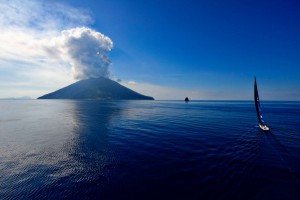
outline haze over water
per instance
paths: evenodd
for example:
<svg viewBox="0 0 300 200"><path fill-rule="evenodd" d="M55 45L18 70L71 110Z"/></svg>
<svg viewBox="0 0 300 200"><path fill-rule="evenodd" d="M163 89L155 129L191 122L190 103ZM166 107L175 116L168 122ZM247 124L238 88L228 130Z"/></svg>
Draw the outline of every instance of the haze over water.
<svg viewBox="0 0 300 200"><path fill-rule="evenodd" d="M300 102L261 102L265 120L272 130L268 133L264 133L258 127L253 101L193 101L186 103L179 101L81 101L55 100L22 100L16 101L0 100L0 199L40 199L44 198L57 199L65 198L76 199L99 198L106 199L300 199L300 126L299 122L300 110Z"/></svg>

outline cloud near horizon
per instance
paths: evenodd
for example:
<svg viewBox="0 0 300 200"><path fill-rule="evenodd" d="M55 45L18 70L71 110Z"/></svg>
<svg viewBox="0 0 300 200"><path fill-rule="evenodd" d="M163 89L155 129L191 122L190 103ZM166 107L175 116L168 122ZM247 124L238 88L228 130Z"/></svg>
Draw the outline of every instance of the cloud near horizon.
<svg viewBox="0 0 300 200"><path fill-rule="evenodd" d="M190 100L247 100L252 99L252 87L245 90L237 91L230 92L221 90L212 90L201 88L187 89L189 88L174 88L174 87L158 85L150 83L140 82L131 80L129 81L121 81L120 84L142 94L147 96L151 96L158 100L184 100L185 97L189 97Z"/></svg>
<svg viewBox="0 0 300 200"><path fill-rule="evenodd" d="M148 83L143 83L134 81L130 81L124 82L123 80L120 84L133 90L147 96L151 96L153 97L157 100L182 100L187 96L191 99L196 100L203 99L207 99L207 98L206 94L199 91L190 90L182 89L178 89L170 87L157 85Z"/></svg>
<svg viewBox="0 0 300 200"><path fill-rule="evenodd" d="M109 67L111 62L107 56L113 46L112 40L101 33L87 27L93 21L88 11L81 9L74 8L65 4L33 0L24 1L18 0L11 0L9 1L0 1L0 26L1 30L0 35L0 71L1 97L8 97L13 93L17 95L20 90L28 91L28 96L37 97L45 93L50 92L73 82L77 79L81 79L100 76L109 77L110 75Z"/></svg>

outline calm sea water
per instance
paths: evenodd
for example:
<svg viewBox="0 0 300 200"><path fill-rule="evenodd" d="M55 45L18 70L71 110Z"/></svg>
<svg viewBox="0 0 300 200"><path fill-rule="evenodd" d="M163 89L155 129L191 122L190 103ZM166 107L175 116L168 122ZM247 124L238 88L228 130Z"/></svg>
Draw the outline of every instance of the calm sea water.
<svg viewBox="0 0 300 200"><path fill-rule="evenodd" d="M95 101L35 100L1 100L0 108L0 199L160 199L300 199L300 102L261 102L265 120L272 130L268 133L262 132L257 126L254 103L250 101L202 101L185 103L181 101L115 101L109 102Z"/></svg>

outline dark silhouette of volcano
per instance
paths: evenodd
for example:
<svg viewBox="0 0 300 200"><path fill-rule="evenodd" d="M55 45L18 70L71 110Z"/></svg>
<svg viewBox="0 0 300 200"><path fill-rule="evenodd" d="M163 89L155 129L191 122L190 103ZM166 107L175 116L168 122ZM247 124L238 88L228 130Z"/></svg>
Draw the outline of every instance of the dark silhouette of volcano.
<svg viewBox="0 0 300 200"><path fill-rule="evenodd" d="M114 81L103 77L97 78L92 78L79 81L68 86L48 94L42 96L37 99L88 99L111 100L154 100L154 97L145 96L125 87Z"/></svg>

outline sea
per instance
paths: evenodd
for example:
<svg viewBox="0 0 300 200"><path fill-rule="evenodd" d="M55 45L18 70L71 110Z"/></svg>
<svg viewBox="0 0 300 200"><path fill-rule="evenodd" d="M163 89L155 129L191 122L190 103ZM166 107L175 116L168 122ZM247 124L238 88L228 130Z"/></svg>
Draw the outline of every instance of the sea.
<svg viewBox="0 0 300 200"><path fill-rule="evenodd" d="M261 105L265 120L270 129L267 133L259 129L253 101L191 101L187 103L183 101L116 101L76 100L0 100L0 199L138 199L183 199L235 199L248 200L300 199L300 102L276 101L262 101Z"/></svg>

